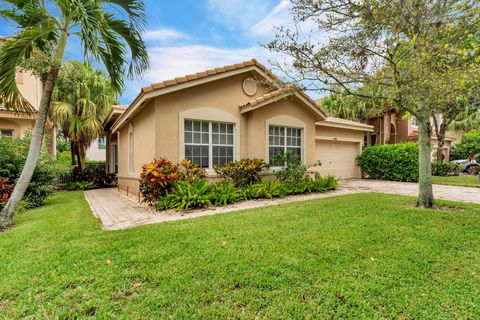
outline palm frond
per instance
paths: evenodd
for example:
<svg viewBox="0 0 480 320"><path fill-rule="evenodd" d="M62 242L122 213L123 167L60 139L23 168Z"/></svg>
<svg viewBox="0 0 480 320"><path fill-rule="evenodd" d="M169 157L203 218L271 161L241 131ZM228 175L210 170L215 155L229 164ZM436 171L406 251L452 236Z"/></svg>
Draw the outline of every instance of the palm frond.
<svg viewBox="0 0 480 320"><path fill-rule="evenodd" d="M127 15L132 25L136 26L137 30L142 31L146 25L146 21L145 8L144 2L139 0L108 0L104 1L100 1L104 4L120 7Z"/></svg>
<svg viewBox="0 0 480 320"><path fill-rule="evenodd" d="M16 37L9 40L0 47L0 92L4 105L3 107L9 111L30 113L35 110L26 99L21 96L15 81L17 69L23 60L29 58L36 43L41 39L55 31L52 21L47 20L41 26L29 27L20 32Z"/></svg>
<svg viewBox="0 0 480 320"><path fill-rule="evenodd" d="M107 22L110 28L124 40L127 44L129 48L131 56L131 60L128 67L128 74L130 78L131 78L137 75L141 75L149 66L149 60L148 53L146 49L145 44L142 39L141 35L137 29L131 27L125 20L121 20L112 19L106 14Z"/></svg>
<svg viewBox="0 0 480 320"><path fill-rule="evenodd" d="M72 3L76 3L74 19L76 23L80 25L80 36L84 51L85 57L91 57L98 61L103 62L112 82L112 87L118 92L122 91L124 84L124 77L132 78L141 75L148 69L149 61L146 45L141 36L145 19L143 2L136 0L96 1L70 0ZM106 11L102 4L111 4L123 10L128 19L117 19L115 14Z"/></svg>
<svg viewBox="0 0 480 320"><path fill-rule="evenodd" d="M52 104L52 119L54 122L61 123L67 122L73 115L74 113L74 106L67 102L61 101L53 101Z"/></svg>

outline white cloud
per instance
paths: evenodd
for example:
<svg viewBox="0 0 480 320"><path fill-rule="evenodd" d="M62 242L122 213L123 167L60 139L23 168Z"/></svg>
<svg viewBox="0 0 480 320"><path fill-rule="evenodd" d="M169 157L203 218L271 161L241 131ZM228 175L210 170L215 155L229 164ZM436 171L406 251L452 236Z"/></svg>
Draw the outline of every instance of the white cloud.
<svg viewBox="0 0 480 320"><path fill-rule="evenodd" d="M266 50L258 46L242 49L230 48L226 48L204 45L193 45L169 46L156 46L148 49L151 62L150 69L141 80L128 82L121 101L124 103L130 103L140 91L142 87L153 83L162 81L222 66L246 61L254 58L267 65L271 54Z"/></svg>
<svg viewBox="0 0 480 320"><path fill-rule="evenodd" d="M271 36L274 32L274 27L287 26L292 20L290 13L291 4L289 0L281 0L278 4L268 15L251 27L251 31L255 34L259 36Z"/></svg>
<svg viewBox="0 0 480 320"><path fill-rule="evenodd" d="M190 35L187 34L177 30L169 28L158 28L160 29L148 30L144 33L143 38L147 41L168 42L168 41L177 40L189 40L191 39Z"/></svg>
<svg viewBox="0 0 480 320"><path fill-rule="evenodd" d="M162 47L156 47L149 50L152 63L151 68L145 77L146 81L155 82L209 69L229 64L241 62L260 56L264 56L263 49L258 47L242 49L224 48L202 45L184 45L186 46Z"/></svg>

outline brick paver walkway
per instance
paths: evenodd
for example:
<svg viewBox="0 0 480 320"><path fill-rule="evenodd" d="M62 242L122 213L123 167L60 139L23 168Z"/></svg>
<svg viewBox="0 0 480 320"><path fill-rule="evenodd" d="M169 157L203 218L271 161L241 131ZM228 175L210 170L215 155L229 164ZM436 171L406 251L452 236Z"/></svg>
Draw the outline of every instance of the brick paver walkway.
<svg viewBox="0 0 480 320"><path fill-rule="evenodd" d="M369 180L345 180L341 182L341 188L328 193L293 196L281 199L263 200L253 200L239 203L224 207L219 207L197 210L186 213L171 211L158 213L146 206L138 204L134 198L128 197L120 193L115 189L103 189L91 190L84 192L94 214L99 217L105 230L119 230L141 225L194 218L202 216L255 208L272 205L278 205L293 202L324 198L348 194L372 192L413 196L418 195L418 185L414 183L409 183ZM480 188L475 188L439 185L434 185L435 198L440 199L480 204Z"/></svg>

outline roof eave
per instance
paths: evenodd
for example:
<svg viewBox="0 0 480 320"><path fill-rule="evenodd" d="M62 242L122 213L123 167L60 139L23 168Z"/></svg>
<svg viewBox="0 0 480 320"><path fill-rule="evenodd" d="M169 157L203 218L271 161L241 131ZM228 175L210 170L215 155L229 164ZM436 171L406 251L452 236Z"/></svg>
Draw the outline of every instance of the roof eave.
<svg viewBox="0 0 480 320"><path fill-rule="evenodd" d="M259 103L252 105L245 105L240 108L240 113L244 114L281 100L293 95L297 98L303 103L310 108L312 112L319 116L319 120L326 120L326 115L322 111L317 105L313 103L302 94L297 91L293 92L293 91L283 95L281 94L272 96L272 97Z"/></svg>
<svg viewBox="0 0 480 320"><path fill-rule="evenodd" d="M317 122L316 125L320 126L337 128L344 129L361 131L366 132L374 132L374 127L372 126L359 123L357 124L344 123L336 122L322 121L324 122Z"/></svg>

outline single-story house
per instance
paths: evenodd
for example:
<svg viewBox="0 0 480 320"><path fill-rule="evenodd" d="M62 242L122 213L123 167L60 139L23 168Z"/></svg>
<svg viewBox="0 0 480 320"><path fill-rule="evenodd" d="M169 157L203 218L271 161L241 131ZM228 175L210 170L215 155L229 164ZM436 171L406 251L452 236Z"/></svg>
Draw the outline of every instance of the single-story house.
<svg viewBox="0 0 480 320"><path fill-rule="evenodd" d="M331 174L341 178L358 178L361 174L355 159L361 152L366 133L373 131L373 127L365 124L329 117L322 111L318 104L302 91L287 87L264 66L255 60L205 71L153 84L143 88L128 108L113 108L104 123L107 143L107 171L118 173L119 187L134 193L138 192L138 183L143 164L151 162L154 158L165 157L175 163L187 158L205 168L209 174L214 174L213 165L246 158L260 158L268 162L277 154L290 150L301 157L304 164L313 165L321 160L322 165L312 169L324 175Z"/></svg>

